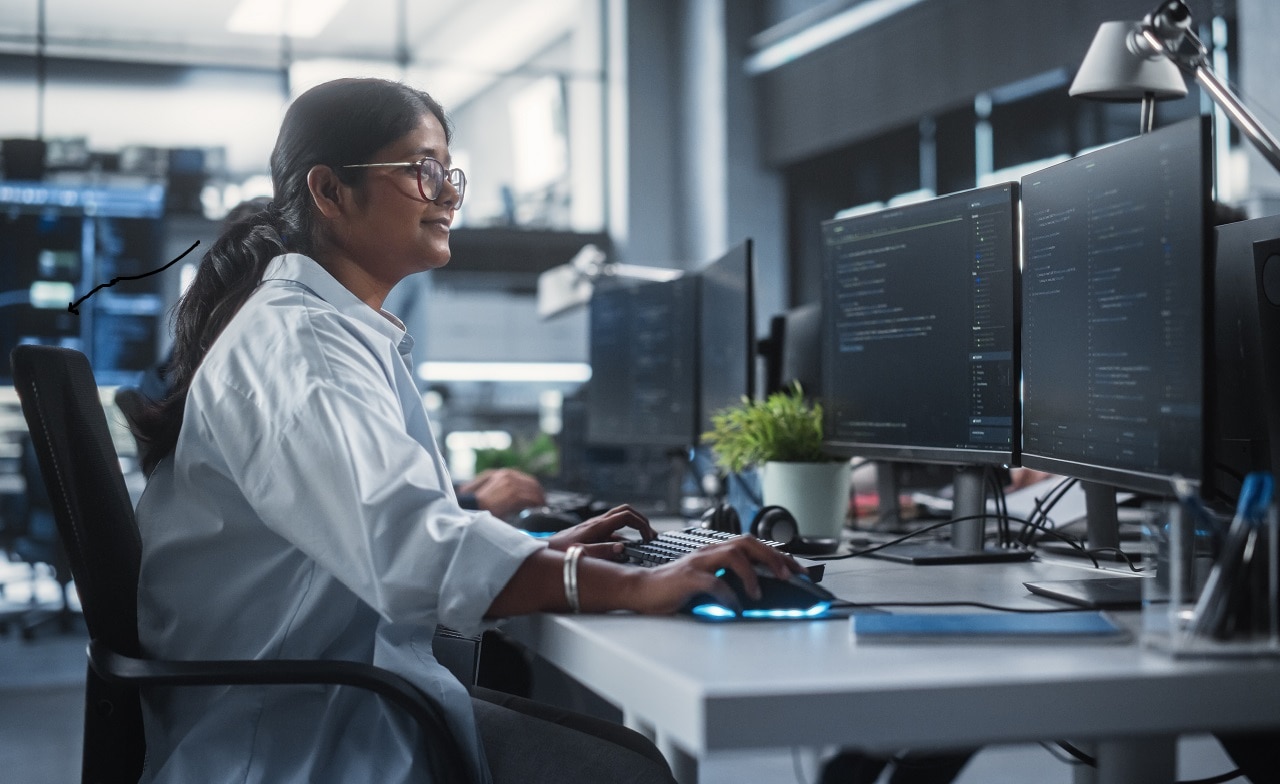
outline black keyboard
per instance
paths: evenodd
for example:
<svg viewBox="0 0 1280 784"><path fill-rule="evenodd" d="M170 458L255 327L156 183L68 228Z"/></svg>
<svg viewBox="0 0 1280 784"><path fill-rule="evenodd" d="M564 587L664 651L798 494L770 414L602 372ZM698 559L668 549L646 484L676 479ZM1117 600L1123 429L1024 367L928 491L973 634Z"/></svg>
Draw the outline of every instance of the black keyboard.
<svg viewBox="0 0 1280 784"><path fill-rule="evenodd" d="M642 566L651 567L668 563L708 545L730 539L734 535L723 532L695 527L681 530L664 532L654 539L647 542L630 542L624 545L624 552L630 562ZM781 547L784 543L762 539L765 544L775 547Z"/></svg>

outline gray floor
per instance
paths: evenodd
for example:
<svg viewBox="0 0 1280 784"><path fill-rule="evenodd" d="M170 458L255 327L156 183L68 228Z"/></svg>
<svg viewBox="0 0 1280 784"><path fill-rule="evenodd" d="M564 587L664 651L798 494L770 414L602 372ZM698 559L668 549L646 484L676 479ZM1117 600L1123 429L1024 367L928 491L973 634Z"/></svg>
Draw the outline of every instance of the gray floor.
<svg viewBox="0 0 1280 784"><path fill-rule="evenodd" d="M62 784L79 781L86 634L81 630L65 634L49 628L28 642L12 631L0 640L0 780L14 784Z"/></svg>
<svg viewBox="0 0 1280 784"><path fill-rule="evenodd" d="M49 627L27 640L13 630L0 638L0 780L8 784L63 784L78 781L86 634L79 626L69 633ZM1071 784L1074 778L1073 767L1037 744L989 747L978 754L957 779L955 784ZM817 781L820 761L813 752L765 752L741 754L715 776L704 776L702 784L793 784ZM1181 741L1179 751L1179 779L1192 780L1218 775L1234 768L1213 739L1195 735Z"/></svg>

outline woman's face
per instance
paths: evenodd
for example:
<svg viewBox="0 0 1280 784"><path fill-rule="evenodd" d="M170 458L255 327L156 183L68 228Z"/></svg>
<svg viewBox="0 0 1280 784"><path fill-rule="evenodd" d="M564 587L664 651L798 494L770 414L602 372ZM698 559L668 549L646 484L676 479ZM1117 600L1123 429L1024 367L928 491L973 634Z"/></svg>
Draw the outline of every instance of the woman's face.
<svg viewBox="0 0 1280 784"><path fill-rule="evenodd" d="M449 236L454 213L451 208L457 198L457 192L447 182L436 201L424 202L418 188L416 168L412 167L365 168L364 184L356 190L356 210L344 227L339 242L347 253L371 275L392 285L409 274L444 266L450 259ZM414 130L378 151L368 163L413 162L425 157L433 157L449 169L451 160L443 127L434 115L427 111Z"/></svg>

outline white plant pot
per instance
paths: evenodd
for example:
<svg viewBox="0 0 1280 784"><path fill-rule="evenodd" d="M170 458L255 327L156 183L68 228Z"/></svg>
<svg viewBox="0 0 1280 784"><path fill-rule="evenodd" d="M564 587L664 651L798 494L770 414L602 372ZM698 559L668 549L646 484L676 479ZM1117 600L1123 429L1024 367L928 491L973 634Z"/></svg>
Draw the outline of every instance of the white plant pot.
<svg viewBox="0 0 1280 784"><path fill-rule="evenodd" d="M788 510L796 520L800 536L806 539L830 539L839 537L848 512L851 467L848 461L815 463L767 462L761 468L762 501L767 506L780 506Z"/></svg>

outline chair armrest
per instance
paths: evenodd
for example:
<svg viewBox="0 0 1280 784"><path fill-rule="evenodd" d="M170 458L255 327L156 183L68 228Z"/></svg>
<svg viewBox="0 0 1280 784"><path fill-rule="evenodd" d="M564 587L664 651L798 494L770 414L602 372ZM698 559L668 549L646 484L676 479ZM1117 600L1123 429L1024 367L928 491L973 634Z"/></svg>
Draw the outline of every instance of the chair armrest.
<svg viewBox="0 0 1280 784"><path fill-rule="evenodd" d="M433 781L450 782L468 780L466 760L437 702L406 679L386 669L359 662L336 660L229 660L183 661L142 659L117 653L97 640L91 640L88 647L89 664L106 681L139 687L161 685L169 686L228 685L295 685L312 684L345 685L372 691L404 710L417 722L424 734Z"/></svg>

